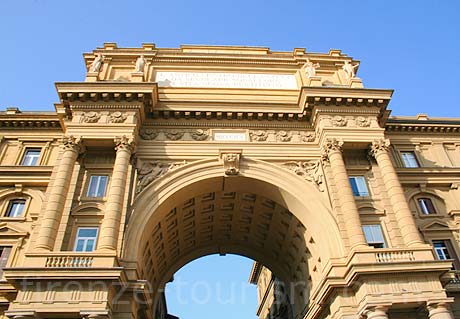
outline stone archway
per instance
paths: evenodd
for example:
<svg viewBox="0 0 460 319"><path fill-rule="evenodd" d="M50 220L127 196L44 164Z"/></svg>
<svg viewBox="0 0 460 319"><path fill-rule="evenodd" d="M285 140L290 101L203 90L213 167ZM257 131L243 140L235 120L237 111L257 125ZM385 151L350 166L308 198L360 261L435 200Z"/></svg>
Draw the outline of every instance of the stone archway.
<svg viewBox="0 0 460 319"><path fill-rule="evenodd" d="M337 225L321 193L311 184L291 172L276 165L257 160L246 159L241 163L239 176L225 177L221 161L208 159L182 166L155 180L136 197L125 238L124 260L136 262L141 279L149 280L154 293L165 285L175 272L190 261L206 255L232 253L252 258L270 268L276 276L293 287L290 298L297 304L297 313L303 311L308 301L308 290L320 276L323 261L342 256L343 250Z"/></svg>

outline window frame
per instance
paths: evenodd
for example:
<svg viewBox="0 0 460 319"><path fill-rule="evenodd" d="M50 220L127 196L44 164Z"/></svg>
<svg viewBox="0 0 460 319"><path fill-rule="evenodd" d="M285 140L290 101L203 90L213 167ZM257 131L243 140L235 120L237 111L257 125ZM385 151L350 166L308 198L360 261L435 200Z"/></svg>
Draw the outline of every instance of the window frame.
<svg viewBox="0 0 460 319"><path fill-rule="evenodd" d="M401 160L402 163L404 168L419 168L421 167L421 163L419 159L418 158L417 153L413 150L400 150L399 152ZM413 155L413 159L415 162L416 166L411 166L411 164L410 163L405 161L404 153L405 154L411 154Z"/></svg>
<svg viewBox="0 0 460 319"><path fill-rule="evenodd" d="M27 204L27 200L23 198L13 198L8 201L5 212L2 217L11 218L22 218L25 216ZM13 205L19 202L23 203L22 208L20 215L15 216L11 216Z"/></svg>
<svg viewBox="0 0 460 319"><path fill-rule="evenodd" d="M439 213L439 211L435 204L435 202L431 197L425 196L418 196L414 198L416 203L417 209L420 215L425 217L428 216L438 215ZM421 200L429 200L433 209L433 212L431 213L425 213L424 210L421 205Z"/></svg>
<svg viewBox="0 0 460 319"><path fill-rule="evenodd" d="M90 199L102 199L106 197L109 186L110 176L109 174L101 173L97 173L95 172L88 175L88 179L84 195L85 198ZM106 180L104 192L103 196L92 196L90 193L91 187L91 182L93 178L94 177L106 177ZM97 195L99 189L97 186L96 190L96 194L94 195ZM98 183L99 185L100 181L99 179Z"/></svg>
<svg viewBox="0 0 460 319"><path fill-rule="evenodd" d="M353 193L353 196L359 198L366 198L370 197L370 188L368 184L367 179L365 175L350 175L348 176L349 180L349 183ZM362 184L360 185L364 185L366 189L364 190L367 192L360 192L358 183L356 183L356 180L362 180ZM356 190L358 191L356 194L353 188L352 179L355 180Z"/></svg>
<svg viewBox="0 0 460 319"><path fill-rule="evenodd" d="M435 257L439 260L453 260L452 266L454 270L455 269L459 270L460 268L460 261L457 252L454 247L452 243L452 240L448 238L433 238L432 240L431 238L431 243ZM439 258L438 250L437 250L435 246L435 242L442 242L445 244L445 248L450 258L443 259Z"/></svg>
<svg viewBox="0 0 460 319"><path fill-rule="evenodd" d="M373 247L377 249L387 248L389 247L387 241L384 230L381 224L382 223L369 223L367 224L362 224L362 229L366 242L368 246ZM379 229L382 240L381 242L377 241L369 241L365 230L366 227L370 228L370 227ZM382 244L382 247L376 247L377 244Z"/></svg>
<svg viewBox="0 0 460 319"><path fill-rule="evenodd" d="M96 251L98 242L99 230L99 226L78 226L76 229L74 243L72 251L75 252L87 253ZM79 237L79 231L85 229L95 229L96 233L95 237ZM94 243L93 250L89 251L84 250L87 246L87 241L92 239L94 239ZM80 239L84 239L84 243L83 250L79 251L77 249L78 242Z"/></svg>
<svg viewBox="0 0 460 319"><path fill-rule="evenodd" d="M20 166L32 167L33 166L39 166L41 165L41 161L42 153L43 151L41 147L26 147L21 157ZM30 151L38 151L39 153L37 157L36 155L36 162L33 164L26 164L25 162L28 157L28 152L32 152ZM35 155L34 157L31 158L35 158Z"/></svg>

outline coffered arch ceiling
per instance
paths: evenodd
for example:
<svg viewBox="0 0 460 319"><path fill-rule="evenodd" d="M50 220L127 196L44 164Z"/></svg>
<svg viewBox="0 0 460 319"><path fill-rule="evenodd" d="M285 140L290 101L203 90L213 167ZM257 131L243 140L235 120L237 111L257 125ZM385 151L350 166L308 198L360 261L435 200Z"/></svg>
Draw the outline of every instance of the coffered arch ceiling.
<svg viewBox="0 0 460 319"><path fill-rule="evenodd" d="M203 160L179 168L163 176L150 185L136 198L125 239L124 260L136 261L141 279L147 279L151 284L154 292L163 287L182 266L193 260L206 255L232 253L252 258L270 268L275 275L287 283L303 283L307 285L319 277L322 267L330 257L340 257L343 251L337 226L316 188L300 178L274 165L258 161L243 161L238 177L224 177L222 164L215 160ZM301 299L305 300L309 297L304 295Z"/></svg>

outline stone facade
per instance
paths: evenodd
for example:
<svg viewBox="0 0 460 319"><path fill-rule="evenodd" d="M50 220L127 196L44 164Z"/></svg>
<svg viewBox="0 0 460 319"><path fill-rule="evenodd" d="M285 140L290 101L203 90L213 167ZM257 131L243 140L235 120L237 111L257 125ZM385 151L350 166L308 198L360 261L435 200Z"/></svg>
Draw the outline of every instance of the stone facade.
<svg viewBox="0 0 460 319"><path fill-rule="evenodd" d="M359 63L336 49L324 54L310 53L298 48L290 52L272 52L268 48L187 46L176 49L162 49L146 43L140 48L120 48L110 42L83 57L88 71L85 82L55 83L60 100L54 112L23 112L12 107L0 113L0 247L1 251L0 312L4 318L168 318L162 289L180 267L197 258L214 253L235 253L256 259L250 280L259 286L259 318L353 319L416 318L448 319L460 317L459 236L460 214L460 119L418 117L391 117L387 108L393 90L369 89L355 75Z"/></svg>

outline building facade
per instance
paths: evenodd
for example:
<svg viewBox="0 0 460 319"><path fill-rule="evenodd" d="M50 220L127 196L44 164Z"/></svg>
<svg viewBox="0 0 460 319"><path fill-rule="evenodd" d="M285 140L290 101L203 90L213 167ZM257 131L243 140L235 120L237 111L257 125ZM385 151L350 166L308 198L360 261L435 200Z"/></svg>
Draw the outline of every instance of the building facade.
<svg viewBox="0 0 460 319"><path fill-rule="evenodd" d="M168 318L163 288L181 266L204 255L233 253L256 259L250 281L259 285L259 318L353 319L418 318L447 319L460 318L460 282L458 274L460 203L460 119L417 117L391 117L388 107L393 91L366 88L356 74L359 63L336 49L325 53L311 53L298 48L290 52L276 52L257 47L183 46L177 49L156 48L154 44L144 44L139 48L120 48L108 42L104 46L84 55L87 71L85 82L55 83L59 98L55 112L22 112L14 107L0 113L0 248L1 252L0 313L8 318Z"/></svg>

